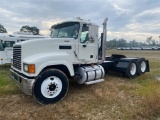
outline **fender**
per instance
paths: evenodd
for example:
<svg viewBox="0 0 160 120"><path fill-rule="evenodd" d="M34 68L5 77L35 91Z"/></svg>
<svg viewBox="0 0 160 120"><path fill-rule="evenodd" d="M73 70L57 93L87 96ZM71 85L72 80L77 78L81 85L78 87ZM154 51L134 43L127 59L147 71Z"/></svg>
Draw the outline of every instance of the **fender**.
<svg viewBox="0 0 160 120"><path fill-rule="evenodd" d="M58 65L63 65L67 67L69 71L71 76L74 76L74 71L72 61L75 58L72 58L69 56L70 55L64 52L57 52L55 53L46 53L38 54L28 57L23 60L23 63L30 64L35 64L36 72L35 74L30 74L22 72L26 75L29 76L38 76L39 73L45 68L49 66Z"/></svg>

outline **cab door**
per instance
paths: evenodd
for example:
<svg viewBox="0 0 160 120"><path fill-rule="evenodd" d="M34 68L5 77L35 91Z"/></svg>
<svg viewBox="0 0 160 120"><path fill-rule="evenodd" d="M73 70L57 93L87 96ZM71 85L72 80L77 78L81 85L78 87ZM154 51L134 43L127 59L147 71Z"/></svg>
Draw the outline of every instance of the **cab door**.
<svg viewBox="0 0 160 120"><path fill-rule="evenodd" d="M82 62L92 63L96 62L98 50L96 49L98 49L98 45L97 41L98 35L97 35L98 33L97 28L96 28L97 30L94 30L95 29L93 25L89 24L83 24L80 36L78 48L78 60Z"/></svg>

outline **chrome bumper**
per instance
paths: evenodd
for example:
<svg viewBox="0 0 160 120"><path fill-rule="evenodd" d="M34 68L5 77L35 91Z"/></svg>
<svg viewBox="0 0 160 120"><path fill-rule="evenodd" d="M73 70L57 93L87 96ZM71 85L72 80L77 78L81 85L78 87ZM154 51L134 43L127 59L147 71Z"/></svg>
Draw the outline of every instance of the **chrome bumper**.
<svg viewBox="0 0 160 120"><path fill-rule="evenodd" d="M32 87L35 80L36 79L29 79L24 77L20 75L16 72L11 69L10 69L13 80L14 80L22 92L23 92L28 95L32 95Z"/></svg>

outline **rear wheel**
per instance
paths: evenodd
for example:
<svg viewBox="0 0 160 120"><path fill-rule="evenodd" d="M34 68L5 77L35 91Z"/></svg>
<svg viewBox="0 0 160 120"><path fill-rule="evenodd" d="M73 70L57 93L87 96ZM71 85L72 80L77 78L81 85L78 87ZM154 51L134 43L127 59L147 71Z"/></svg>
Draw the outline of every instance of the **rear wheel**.
<svg viewBox="0 0 160 120"><path fill-rule="evenodd" d="M33 89L33 95L36 100L41 104L49 104L57 102L64 98L64 97L66 94L68 90L69 84L68 85L68 80L65 74L61 71L57 69L50 69L48 70L47 70L41 73L37 78L34 84Z"/></svg>
<svg viewBox="0 0 160 120"><path fill-rule="evenodd" d="M129 78L134 78L136 76L137 70L137 65L135 61L130 61L130 62L125 73L125 76Z"/></svg>
<svg viewBox="0 0 160 120"><path fill-rule="evenodd" d="M147 64L145 59L143 58L139 59L137 61L137 74L140 75L145 73L147 68Z"/></svg>

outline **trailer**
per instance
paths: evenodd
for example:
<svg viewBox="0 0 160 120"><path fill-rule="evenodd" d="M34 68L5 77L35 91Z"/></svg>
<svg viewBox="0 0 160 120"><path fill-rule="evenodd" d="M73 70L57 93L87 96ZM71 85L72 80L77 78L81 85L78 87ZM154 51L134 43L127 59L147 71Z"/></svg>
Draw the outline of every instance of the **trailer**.
<svg viewBox="0 0 160 120"><path fill-rule="evenodd" d="M23 32L16 32L13 34L0 33L0 65L6 64L10 64L11 62L11 58L13 55L13 45L18 42L21 42L32 39L47 38L50 36L35 35Z"/></svg>
<svg viewBox="0 0 160 120"><path fill-rule="evenodd" d="M107 24L108 18L105 18L103 25L103 32L101 35L101 43L98 40L98 26L94 23L90 21L86 21L78 18L78 19L70 21L66 21L56 24L51 27L51 38L33 40L14 44L13 49L13 58L11 68L11 72L13 79L22 91L28 95L32 95L36 99L38 103L43 104L49 104L57 102L63 99L67 93L69 86L69 79L75 80L78 84L82 84L89 85L105 81L104 76L111 70L120 73L129 78L133 78L144 73L149 72L149 61L144 58L128 58L124 55L120 55L114 54L111 56L106 56L106 52ZM100 44L98 46L98 41Z"/></svg>

